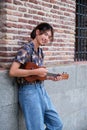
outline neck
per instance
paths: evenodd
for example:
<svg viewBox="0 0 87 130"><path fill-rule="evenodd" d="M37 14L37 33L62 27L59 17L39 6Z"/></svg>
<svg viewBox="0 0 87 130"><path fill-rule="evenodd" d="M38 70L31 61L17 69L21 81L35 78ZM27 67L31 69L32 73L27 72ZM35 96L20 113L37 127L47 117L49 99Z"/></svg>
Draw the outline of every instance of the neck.
<svg viewBox="0 0 87 130"><path fill-rule="evenodd" d="M37 41L36 40L35 38L32 42L34 43L34 47L35 51L37 51L39 47L39 45Z"/></svg>

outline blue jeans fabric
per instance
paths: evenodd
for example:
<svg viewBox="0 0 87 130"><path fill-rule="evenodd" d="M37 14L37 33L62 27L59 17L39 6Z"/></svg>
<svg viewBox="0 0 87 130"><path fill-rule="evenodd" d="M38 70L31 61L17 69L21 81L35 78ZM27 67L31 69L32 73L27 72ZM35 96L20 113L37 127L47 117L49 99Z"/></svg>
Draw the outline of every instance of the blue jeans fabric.
<svg viewBox="0 0 87 130"><path fill-rule="evenodd" d="M62 122L51 101L47 93L43 84L35 83L37 84L31 84L23 86L22 85L19 89L19 102L23 112L25 119L26 126L27 130L62 130L63 124L62 126Z"/></svg>

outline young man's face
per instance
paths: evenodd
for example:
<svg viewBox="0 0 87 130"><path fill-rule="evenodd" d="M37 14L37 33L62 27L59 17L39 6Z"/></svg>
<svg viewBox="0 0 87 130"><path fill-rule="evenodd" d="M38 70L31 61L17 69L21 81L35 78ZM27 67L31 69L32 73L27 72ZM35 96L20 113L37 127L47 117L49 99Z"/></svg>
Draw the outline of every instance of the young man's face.
<svg viewBox="0 0 87 130"><path fill-rule="evenodd" d="M51 43L52 36L51 31L46 31L46 32L42 34L41 35L39 30L38 29L36 33L36 38L39 45L45 45L49 43L50 41Z"/></svg>

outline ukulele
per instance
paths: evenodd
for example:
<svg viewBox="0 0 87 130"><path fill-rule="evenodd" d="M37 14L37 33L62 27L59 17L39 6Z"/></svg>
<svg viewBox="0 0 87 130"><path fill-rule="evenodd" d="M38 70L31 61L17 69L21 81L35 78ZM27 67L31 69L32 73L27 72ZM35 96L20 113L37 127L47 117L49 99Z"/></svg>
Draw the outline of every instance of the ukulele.
<svg viewBox="0 0 87 130"><path fill-rule="evenodd" d="M69 78L69 74L63 72L62 74L49 73L49 71L45 77L41 77L37 75L33 75L25 77L24 78L25 80L29 82L33 82L37 80L43 81L47 79L47 76L54 76L56 78L58 76L62 76L62 79L68 79ZM27 62L24 69L32 69L30 70L34 69L41 68L42 66L39 67L39 66L32 62L28 62L28 64ZM44 66L44 68L45 68L45 67Z"/></svg>

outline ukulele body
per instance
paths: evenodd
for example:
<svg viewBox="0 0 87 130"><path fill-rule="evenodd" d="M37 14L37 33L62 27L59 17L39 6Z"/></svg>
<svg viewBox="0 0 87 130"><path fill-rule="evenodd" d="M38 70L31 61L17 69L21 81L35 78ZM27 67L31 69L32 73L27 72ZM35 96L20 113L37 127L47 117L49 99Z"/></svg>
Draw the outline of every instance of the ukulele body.
<svg viewBox="0 0 87 130"><path fill-rule="evenodd" d="M52 76L56 78L58 76L62 76L62 79L68 79L69 78L69 74L63 72L62 74L47 73L47 74L48 75L44 77L41 77L37 75L31 75L23 78L27 81L30 82L34 82L38 80L43 81L47 79L47 77L48 76ZM43 67L41 68L46 68L43 66L39 66L32 62L28 62L25 66L25 69L29 69L27 70L31 69L29 70L37 69Z"/></svg>
<svg viewBox="0 0 87 130"><path fill-rule="evenodd" d="M46 76L44 77L40 77L36 75L30 75L32 76L24 77L24 79L30 82L33 82L37 80L43 81L46 80ZM32 62L28 62L25 67L25 69L31 69L29 70L36 69L40 68L40 67L36 65L36 64Z"/></svg>

